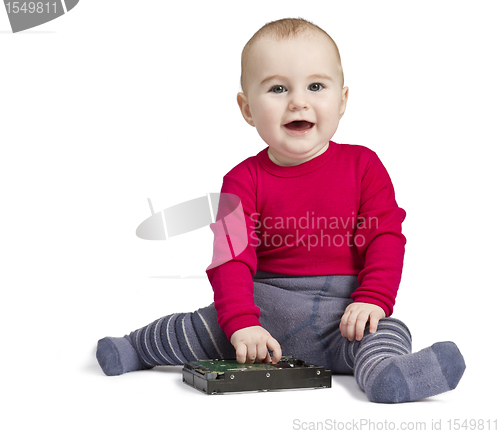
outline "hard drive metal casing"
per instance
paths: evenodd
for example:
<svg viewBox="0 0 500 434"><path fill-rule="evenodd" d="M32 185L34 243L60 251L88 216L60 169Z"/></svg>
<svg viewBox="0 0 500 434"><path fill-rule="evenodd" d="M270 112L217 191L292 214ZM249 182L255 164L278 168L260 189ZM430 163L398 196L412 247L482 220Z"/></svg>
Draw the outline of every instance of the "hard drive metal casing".
<svg viewBox="0 0 500 434"><path fill-rule="evenodd" d="M240 364L235 360L205 360L185 363L183 370L183 382L207 394L216 394L242 392L313 388L331 388L331 371L323 367L310 364L290 356L284 357L276 364L267 363L245 364Z"/></svg>

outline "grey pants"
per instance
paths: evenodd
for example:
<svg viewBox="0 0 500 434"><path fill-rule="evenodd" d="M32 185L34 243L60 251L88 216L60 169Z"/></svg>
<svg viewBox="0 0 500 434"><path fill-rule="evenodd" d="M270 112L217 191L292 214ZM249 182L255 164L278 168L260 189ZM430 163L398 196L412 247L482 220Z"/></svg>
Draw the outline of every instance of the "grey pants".
<svg viewBox="0 0 500 434"><path fill-rule="evenodd" d="M350 342L341 336L339 325L345 309L353 300L349 297L358 285L357 275L304 276L306 277L288 276L258 271L254 278L254 301L261 311L260 323L280 343L283 355L301 359L309 363L327 367L335 374L353 374L354 364L354 357L360 344L358 341ZM235 359L235 351L217 322L217 314L213 304L191 313L179 313L166 316L130 334L131 342L146 366L169 365L179 365L188 361L210 359ZM391 318L380 320L379 330L386 328L392 335L400 330L411 339L410 333L401 321Z"/></svg>

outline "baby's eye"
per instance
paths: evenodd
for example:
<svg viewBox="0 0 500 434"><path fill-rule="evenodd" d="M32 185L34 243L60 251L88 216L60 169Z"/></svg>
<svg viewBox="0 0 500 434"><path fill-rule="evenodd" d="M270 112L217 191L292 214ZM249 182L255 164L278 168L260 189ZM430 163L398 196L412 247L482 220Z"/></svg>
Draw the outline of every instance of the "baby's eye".
<svg viewBox="0 0 500 434"><path fill-rule="evenodd" d="M282 93L286 91L285 87L281 85L276 85L271 87L270 91L274 93Z"/></svg>
<svg viewBox="0 0 500 434"><path fill-rule="evenodd" d="M309 90L316 92L319 91L325 87L322 84L318 83L314 83L309 86Z"/></svg>

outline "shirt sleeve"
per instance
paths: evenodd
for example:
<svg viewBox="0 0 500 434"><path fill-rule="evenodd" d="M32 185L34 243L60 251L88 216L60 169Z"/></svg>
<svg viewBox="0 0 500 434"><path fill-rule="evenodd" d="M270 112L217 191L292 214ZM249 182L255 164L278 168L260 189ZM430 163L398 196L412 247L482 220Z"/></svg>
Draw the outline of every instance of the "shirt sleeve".
<svg viewBox="0 0 500 434"><path fill-rule="evenodd" d="M210 225L214 235L214 252L212 264L205 270L214 292L214 305L217 312L218 322L228 338L236 331L242 328L261 325L259 321L260 310L255 304L253 296L254 286L252 279L256 272L257 265L255 224L251 217L256 214L256 197L255 190L251 187L254 183L252 178L248 172L240 170L236 175L231 172L224 177L217 214L217 222Z"/></svg>
<svg viewBox="0 0 500 434"><path fill-rule="evenodd" d="M382 163L376 154L373 152L361 181L361 198L354 240L359 254L364 260L364 266L358 276L359 286L350 297L356 302L363 302L378 305L384 310L387 317L392 314L397 292L401 279L406 239L402 233L402 223L406 215L405 211L397 205L393 186L390 177Z"/></svg>

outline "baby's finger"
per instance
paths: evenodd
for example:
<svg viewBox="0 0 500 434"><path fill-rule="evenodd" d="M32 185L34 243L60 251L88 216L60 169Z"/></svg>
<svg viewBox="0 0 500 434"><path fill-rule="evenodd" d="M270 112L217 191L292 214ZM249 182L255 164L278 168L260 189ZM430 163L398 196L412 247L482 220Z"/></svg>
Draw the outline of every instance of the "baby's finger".
<svg viewBox="0 0 500 434"><path fill-rule="evenodd" d="M241 343L238 343L236 347L236 358L238 363L242 364L246 362L247 356L247 348L245 344Z"/></svg>
<svg viewBox="0 0 500 434"><path fill-rule="evenodd" d="M265 360L269 359L270 356L267 348L266 343L260 343L257 348L257 352L256 361L265 363Z"/></svg>
<svg viewBox="0 0 500 434"><path fill-rule="evenodd" d="M279 342L275 339L271 337L270 337L267 342L267 346L273 353L272 362L274 363L278 363L281 359L282 355L282 351Z"/></svg>
<svg viewBox="0 0 500 434"><path fill-rule="evenodd" d="M351 312L347 320L345 330L346 328L346 333L345 331L346 336L349 341L353 341L355 339L356 331L355 326L356 328L357 318L357 314Z"/></svg>
<svg viewBox="0 0 500 434"><path fill-rule="evenodd" d="M357 316L357 317L355 329L356 340L360 341L363 337L365 328L366 328L366 324L368 320L368 315L362 313Z"/></svg>
<svg viewBox="0 0 500 434"><path fill-rule="evenodd" d="M379 319L377 316L372 314L371 316L370 314L370 327L369 329L370 333L375 333L377 330Z"/></svg>
<svg viewBox="0 0 500 434"><path fill-rule="evenodd" d="M255 361L257 357L257 350L255 346L254 345L250 345L247 349L246 359L246 363L253 364Z"/></svg>
<svg viewBox="0 0 500 434"><path fill-rule="evenodd" d="M347 322L350 314L351 313L347 312L342 316L341 321L339 326L341 333L342 337L347 338Z"/></svg>
<svg viewBox="0 0 500 434"><path fill-rule="evenodd" d="M268 351L266 356L262 361L262 363L270 363L271 361L271 357L269 352Z"/></svg>

